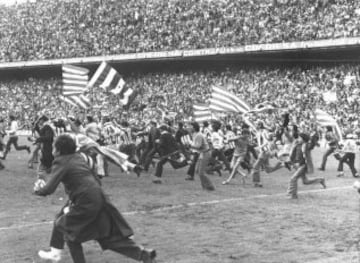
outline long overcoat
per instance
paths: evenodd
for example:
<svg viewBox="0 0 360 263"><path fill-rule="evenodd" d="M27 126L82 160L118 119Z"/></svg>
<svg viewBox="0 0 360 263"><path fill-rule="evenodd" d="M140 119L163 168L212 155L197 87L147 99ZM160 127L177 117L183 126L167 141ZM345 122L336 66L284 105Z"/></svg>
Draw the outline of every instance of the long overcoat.
<svg viewBox="0 0 360 263"><path fill-rule="evenodd" d="M63 207L57 215L54 224L63 232L65 239L75 242L85 242L91 240L98 240L103 248L106 249L106 242L112 240L126 238L133 235L133 231L127 222L120 213L111 203L104 193L98 180L93 174L88 164L83 156L79 153L64 155L56 157L52 166L51 177L44 187L34 193L44 196L54 192L61 182L64 186L65 190L69 197L69 200L66 205L71 209L65 215Z"/></svg>

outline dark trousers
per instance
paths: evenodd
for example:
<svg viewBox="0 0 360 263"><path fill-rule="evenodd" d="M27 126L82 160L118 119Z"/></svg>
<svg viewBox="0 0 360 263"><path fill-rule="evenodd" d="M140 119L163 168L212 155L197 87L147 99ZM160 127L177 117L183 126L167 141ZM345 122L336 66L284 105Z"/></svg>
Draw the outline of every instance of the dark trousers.
<svg viewBox="0 0 360 263"><path fill-rule="evenodd" d="M205 173L211 174L215 171L220 172L222 169L222 164L219 160L214 157L210 155L210 157L208 161L208 166L205 171L207 172Z"/></svg>
<svg viewBox="0 0 360 263"><path fill-rule="evenodd" d="M135 144L122 144L120 147L120 151L128 155L129 156L128 160L133 163L137 163L136 157L136 148Z"/></svg>
<svg viewBox="0 0 360 263"><path fill-rule="evenodd" d="M186 166L188 161L184 160L180 162L176 160L174 160L170 158L166 157L167 158L161 158L159 162L157 163L156 167L155 176L158 177L162 177L163 167L168 161L174 169L178 169Z"/></svg>
<svg viewBox="0 0 360 263"><path fill-rule="evenodd" d="M249 153L251 153L256 161L257 158L258 160L258 153L256 151L255 147L252 145L248 145L248 149L247 149Z"/></svg>
<svg viewBox="0 0 360 263"><path fill-rule="evenodd" d="M178 143L179 148L180 152L184 154L185 158L188 160L190 159L190 155L191 155L189 151L187 150L186 146L181 143Z"/></svg>
<svg viewBox="0 0 360 263"><path fill-rule="evenodd" d="M4 141L4 135L1 135L0 133L0 151L3 151L5 146Z"/></svg>
<svg viewBox="0 0 360 263"><path fill-rule="evenodd" d="M230 163L229 162L225 156L224 151L220 149L213 149L211 156L213 158L217 158L225 164L226 168L226 170L231 171Z"/></svg>
<svg viewBox="0 0 360 263"><path fill-rule="evenodd" d="M231 162L233 156L234 150L235 149L228 149L224 151L224 155L225 155L229 163L230 162Z"/></svg>
<svg viewBox="0 0 360 263"><path fill-rule="evenodd" d="M339 160L338 171L342 172L343 170L343 164L346 163L349 167L351 171L353 176L356 177L357 170L356 169L354 165L355 157L355 153L354 153L346 152L343 157Z"/></svg>
<svg viewBox="0 0 360 263"><path fill-rule="evenodd" d="M135 149L135 153L139 161L139 163L143 164L144 160L141 158L143 158L142 153L145 151L147 144L145 141L141 141L138 145L136 145Z"/></svg>
<svg viewBox="0 0 360 263"><path fill-rule="evenodd" d="M154 146L153 148L148 151L147 151L143 154L146 154L145 157L143 165L144 166L144 170L147 171L148 171L150 165L155 154L156 154L157 150Z"/></svg>
<svg viewBox="0 0 360 263"><path fill-rule="evenodd" d="M10 151L10 150L12 143L17 151L23 150L27 150L28 148L28 146L24 145L26 146L19 146L18 143L18 136L11 136L8 141L6 145L6 153Z"/></svg>
<svg viewBox="0 0 360 263"><path fill-rule="evenodd" d="M29 150L29 147L25 145L26 146L19 146L18 143L18 136L10 136L9 140L7 141L6 148L4 154L3 159L5 159L7 155L11 148L11 145L15 145L14 146L17 151L25 150Z"/></svg>
<svg viewBox="0 0 360 263"><path fill-rule="evenodd" d="M322 162L320 168L324 170L325 170L326 166L327 159L329 155L330 155L334 152L336 148L334 147L332 147L328 149L327 150L324 154L322 160Z"/></svg>
<svg viewBox="0 0 360 263"><path fill-rule="evenodd" d="M120 239L112 241L106 240L106 248L136 260L140 261L142 257L143 246L137 245L132 239L126 238L122 238L124 239ZM84 253L83 252L82 244L78 242L66 241L68 247L72 258L74 263L84 263L86 262ZM54 225L52 233L50 242L50 246L59 249L63 249L65 242L64 237L61 231ZM104 240L97 240L101 246Z"/></svg>

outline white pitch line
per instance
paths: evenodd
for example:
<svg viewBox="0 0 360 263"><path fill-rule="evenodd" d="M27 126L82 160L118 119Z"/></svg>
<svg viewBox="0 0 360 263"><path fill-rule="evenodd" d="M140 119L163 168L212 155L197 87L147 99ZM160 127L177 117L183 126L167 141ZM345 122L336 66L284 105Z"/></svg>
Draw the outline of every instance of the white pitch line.
<svg viewBox="0 0 360 263"><path fill-rule="evenodd" d="M131 216L131 215L152 213L168 211L182 208L198 206L209 205L223 203L240 201L247 200L266 198L286 195L286 193L277 193L275 194L268 194L270 195L263 194L254 196L244 197L232 198L215 200L199 202L194 202L176 205L174 205L146 210L132 211L121 213L124 215ZM5 227L0 228L0 231L12 230L38 226L43 225L52 224L54 221L46 221L40 222ZM324 189L315 189L311 190L299 191L300 194L315 193L332 191L341 190L352 188L352 186L345 186L341 187L336 187Z"/></svg>

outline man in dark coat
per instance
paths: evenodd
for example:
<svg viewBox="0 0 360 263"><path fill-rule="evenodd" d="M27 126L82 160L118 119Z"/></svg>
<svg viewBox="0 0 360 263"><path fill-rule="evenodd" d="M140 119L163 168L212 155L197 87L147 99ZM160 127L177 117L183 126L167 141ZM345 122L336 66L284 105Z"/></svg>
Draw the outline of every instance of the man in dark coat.
<svg viewBox="0 0 360 263"><path fill-rule="evenodd" d="M39 184L35 184L34 192L38 195L45 196L53 193L61 182L62 182L69 197L69 201L56 217L53 228L50 244L51 251L39 251L39 255L42 259L51 260L56 262L60 260L62 251L66 242L69 248L70 253L74 263L85 263L85 257L83 252L81 243L91 240L97 240L103 249L109 249L127 256L136 260L148 263L153 263L156 255L155 250L146 249L136 243L130 238L134 233L126 221L114 206L110 202L103 191L100 185L99 180L93 173L85 155L76 152L76 142L68 135L61 135L56 139L55 146L55 157L52 168L52 175L49 181L42 188Z"/></svg>
<svg viewBox="0 0 360 263"><path fill-rule="evenodd" d="M145 150L143 154L142 160L144 160L143 164L145 172L146 171L148 171L148 169L151 163L153 158L157 151L156 146L156 140L160 138L160 131L157 127L157 123L154 121L152 121L150 122L151 126L148 136L148 146Z"/></svg>
<svg viewBox="0 0 360 263"><path fill-rule="evenodd" d="M39 133L39 137L36 139L35 144L40 144L41 150L41 154L40 163L38 169L38 178L44 179L45 175L50 173L52 162L54 159L52 152L53 148L52 147L55 134L53 129L50 125L48 117L44 115L39 119L38 124L40 129Z"/></svg>
<svg viewBox="0 0 360 263"><path fill-rule="evenodd" d="M156 170L154 175L155 177L153 181L155 183L161 183L161 178L163 170L163 167L168 161L174 169L178 169L186 166L187 162L186 158L180 153L179 147L173 135L168 131L168 126L162 125L159 129L161 134L157 144L157 148L160 155L160 159L156 166Z"/></svg>

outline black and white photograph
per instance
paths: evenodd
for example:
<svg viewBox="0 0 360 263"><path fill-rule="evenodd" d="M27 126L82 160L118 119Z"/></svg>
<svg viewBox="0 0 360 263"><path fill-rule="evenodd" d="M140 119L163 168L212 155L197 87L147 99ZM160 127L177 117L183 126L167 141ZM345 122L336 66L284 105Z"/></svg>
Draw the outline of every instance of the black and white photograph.
<svg viewBox="0 0 360 263"><path fill-rule="evenodd" d="M360 1L346 0L0 0L0 263L235 263L360 263Z"/></svg>

